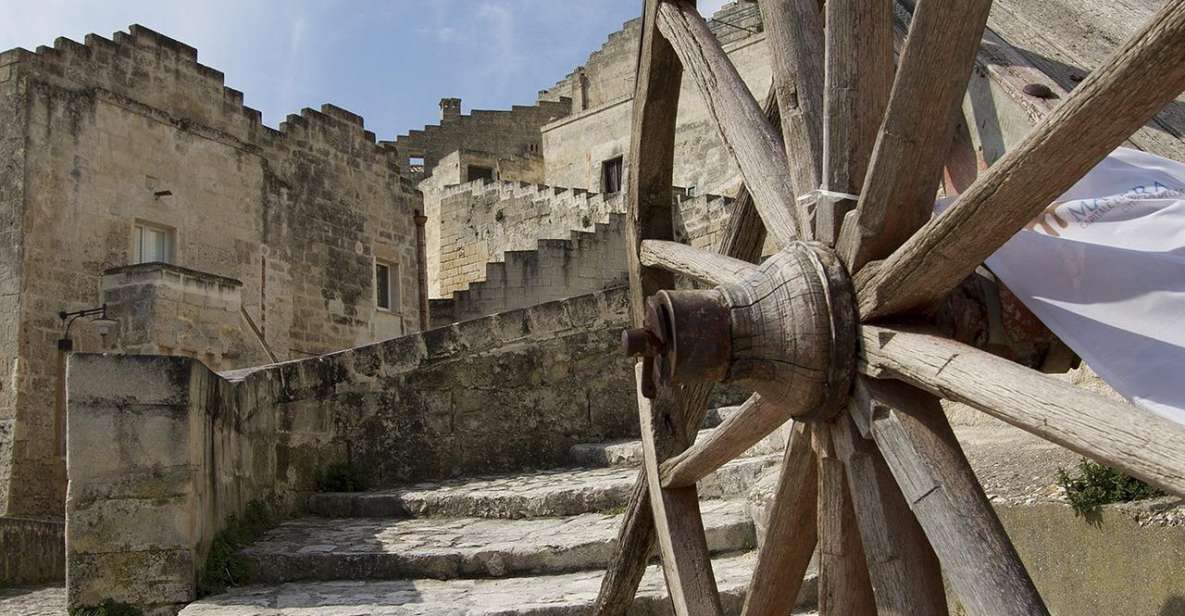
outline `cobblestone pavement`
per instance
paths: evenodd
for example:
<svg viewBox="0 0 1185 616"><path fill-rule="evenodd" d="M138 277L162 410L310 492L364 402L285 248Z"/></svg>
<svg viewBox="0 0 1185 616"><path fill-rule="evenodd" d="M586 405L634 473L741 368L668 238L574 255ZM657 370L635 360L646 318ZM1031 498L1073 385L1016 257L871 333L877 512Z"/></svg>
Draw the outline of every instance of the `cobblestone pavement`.
<svg viewBox="0 0 1185 616"><path fill-rule="evenodd" d="M29 588L8 588L0 589L0 616L62 616L65 612L65 587L60 585Z"/></svg>

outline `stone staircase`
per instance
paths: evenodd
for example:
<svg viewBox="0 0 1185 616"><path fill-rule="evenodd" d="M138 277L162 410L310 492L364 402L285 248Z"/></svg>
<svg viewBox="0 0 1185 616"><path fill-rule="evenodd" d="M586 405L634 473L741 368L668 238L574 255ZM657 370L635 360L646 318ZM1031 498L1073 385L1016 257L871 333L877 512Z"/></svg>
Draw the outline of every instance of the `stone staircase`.
<svg viewBox="0 0 1185 616"><path fill-rule="evenodd" d="M511 475L463 478L357 493L316 494L307 503L310 516L287 521L241 552L252 572L253 584L194 602L181 612L184 616L409 615L575 615L588 613L597 593L605 565L616 549L616 536L641 458L638 441L579 444L571 449L571 468L530 471ZM700 483L705 528L726 613L739 614L755 557L756 531L746 498L752 487L780 461L781 438L775 433ZM649 567L630 614L670 614L660 567ZM803 589L802 606L809 610L816 600L813 571ZM706 425L717 424L730 407L710 413Z"/></svg>

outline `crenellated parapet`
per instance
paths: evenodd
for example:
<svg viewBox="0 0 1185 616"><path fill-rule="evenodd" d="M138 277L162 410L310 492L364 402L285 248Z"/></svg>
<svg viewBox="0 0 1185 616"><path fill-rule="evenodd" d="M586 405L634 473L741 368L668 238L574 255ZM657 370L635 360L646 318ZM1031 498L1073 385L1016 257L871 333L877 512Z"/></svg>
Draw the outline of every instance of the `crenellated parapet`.
<svg viewBox="0 0 1185 616"><path fill-rule="evenodd" d="M0 53L0 66L32 79L68 90L102 91L164 114L173 121L214 131L239 142L248 149L259 149L265 156L274 151L332 152L359 158L368 166L398 174L399 162L392 144L378 144L374 133L364 128L363 117L331 104L323 105L319 111L306 108L298 115L290 115L276 130L263 125L261 112L245 105L243 92L226 86L223 72L199 63L197 49L140 25L131 25L126 32L116 32L111 39L95 34L88 34L82 44L64 37L56 38L53 47L39 46L34 53L19 48ZM401 182L410 192L411 184Z"/></svg>
<svg viewBox="0 0 1185 616"><path fill-rule="evenodd" d="M624 23L621 28L609 34L603 44L589 55L584 63L547 89L538 91L538 101L554 101L566 96L573 100L573 113L594 108L632 95L634 87L634 74L641 35L641 18L635 18ZM757 3L751 0L737 0L725 4L708 19L709 28L723 45L730 45L761 33L763 25Z"/></svg>
<svg viewBox="0 0 1185 616"><path fill-rule="evenodd" d="M473 110L468 114L461 113L461 99L447 98L441 100L442 117L440 123L426 126L420 130L411 130L397 137L395 143L400 151L407 176L416 182L432 174L437 164L450 154L465 149L487 152L497 158L538 157L541 151L541 127L570 114L572 101L566 97L551 101L540 101L532 106L515 105L509 110Z"/></svg>

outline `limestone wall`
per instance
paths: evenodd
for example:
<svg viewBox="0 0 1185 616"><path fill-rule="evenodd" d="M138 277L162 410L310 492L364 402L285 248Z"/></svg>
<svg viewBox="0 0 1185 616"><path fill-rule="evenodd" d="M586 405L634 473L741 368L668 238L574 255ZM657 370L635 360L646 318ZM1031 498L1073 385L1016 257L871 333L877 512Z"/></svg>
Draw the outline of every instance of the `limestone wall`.
<svg viewBox="0 0 1185 616"><path fill-rule="evenodd" d="M626 274L624 223L614 217L625 212L624 194L602 195L579 190L511 182L477 182L446 187L425 200L438 204L437 224L429 223L428 261L438 283L436 297L454 298L454 307L435 302L434 309L447 311L439 320L434 312L433 323L450 322L442 319L464 319L527 305L528 300L546 301L619 284ZM677 191L674 227L679 240L710 249L719 244L733 200L715 195L687 196Z"/></svg>
<svg viewBox="0 0 1185 616"><path fill-rule="evenodd" d="M449 300L435 300L433 307L440 312L432 314L433 326L441 325L610 288L628 286L624 214L609 214L607 223L596 223L594 232L571 232L567 239L539 239L532 250L506 250L501 261L486 263L483 279L469 284L467 289L454 292Z"/></svg>
<svg viewBox="0 0 1185 616"><path fill-rule="evenodd" d="M214 370L244 365L262 365L276 360L257 331L257 327L242 308L241 281L161 263L147 263L111 269L102 274L102 302L108 307L107 315L120 323L116 336L119 351L136 354L181 355L200 359Z"/></svg>
<svg viewBox="0 0 1185 616"><path fill-rule="evenodd" d="M641 20L636 18L624 23L621 29L610 34L602 47L592 53L582 65L551 87L539 93L539 100L557 100L561 97L571 98L573 113L602 106L610 102L633 95L637 57L641 34ZM723 44L728 45L759 33L764 29L756 2L741 0L723 5L708 21L709 28Z"/></svg>
<svg viewBox="0 0 1185 616"><path fill-rule="evenodd" d="M500 181L527 182L535 184L543 181L543 161L541 155L524 156L509 158L500 157L494 153L463 149L449 154L434 166L432 175L419 182L417 186L423 194L424 212L428 219L425 231L427 251L426 264L430 298L445 295L441 289L440 272L441 200L445 194L451 194L453 186L468 183L468 168L472 165L482 166L493 170L493 180Z"/></svg>
<svg viewBox="0 0 1185 616"><path fill-rule="evenodd" d="M609 213L624 212L624 197L620 193L612 195L590 194L586 191L515 182L477 182L448 187L439 193L438 242L429 242L429 263L439 260L436 276L438 282L437 297L449 297L454 291L463 290L472 282L484 280L488 262L502 261L507 250L534 250L539 239L567 239L572 231L594 231L596 223L607 223Z"/></svg>
<svg viewBox="0 0 1185 616"><path fill-rule="evenodd" d="M62 521L0 517L0 588L11 586L25 586L62 581L65 569L64 526Z"/></svg>
<svg viewBox="0 0 1185 616"><path fill-rule="evenodd" d="M419 329L414 217L422 202L414 187L400 176L394 149L377 144L358 116L331 105L290 116L276 131L261 125L259 113L242 105L242 94L223 85L222 74L198 63L195 49L136 25L112 40L89 34L84 45L62 38L34 53L19 49L0 54L0 175L0 217L4 219L0 283L0 312L16 326L0 328L0 355L6 387L0 389L0 474L0 497L0 512L60 515L65 485L60 422L55 422L54 399L61 387L55 341L62 333L56 313L99 305L101 272L133 262L133 225L149 222L174 234L173 264L242 281L241 305L281 360L325 353ZM377 310L374 297L374 261L390 262L398 276L398 303L391 312ZM86 321L73 329L76 350L99 350L99 339Z"/></svg>
<svg viewBox="0 0 1185 616"><path fill-rule="evenodd" d="M433 172L434 167L449 154L462 149L479 150L493 154L499 158L508 158L537 156L541 148L539 128L546 123L568 115L572 106L568 99L562 98L552 101L543 101L531 106L514 106L508 111L474 110L468 115L460 114L460 99L443 99L441 122L397 137L394 143L401 156L400 164L407 168L406 176L417 182ZM421 158L423 169L415 169L411 162L413 158Z"/></svg>
<svg viewBox="0 0 1185 616"><path fill-rule="evenodd" d="M0 63L0 119L0 159L0 372L5 377L16 376L20 363L19 356L21 329L18 325L22 298L21 293L23 283L25 140L25 108L21 91L10 67ZM23 446L23 429L18 432L18 388L14 386L0 387L0 514L5 511L4 505L8 500L14 452ZM7 381L14 384L18 379Z"/></svg>
<svg viewBox="0 0 1185 616"><path fill-rule="evenodd" d="M620 156L624 158L627 175L630 162L628 158L632 107L633 76L631 71L628 88L621 96L544 126L542 132L545 183L601 191L601 163ZM730 154L720 141L715 127L707 113L698 89L685 74L680 96L676 138L674 184L698 192L734 196L740 183L739 172ZM745 37L724 47L756 99L763 102L770 87L771 77L763 33Z"/></svg>
<svg viewBox="0 0 1185 616"><path fill-rule="evenodd" d="M193 598L197 571L215 532L250 500L265 499L282 513L294 511L314 488L317 469L344 459L368 470L376 486L426 479L560 465L574 443L627 437L637 433L630 361L619 353L620 329L628 323L626 292L617 289L477 319L325 356L218 375L193 358L75 354L69 365L69 496L67 502L67 583L70 606L94 605L107 597L164 613Z"/></svg>

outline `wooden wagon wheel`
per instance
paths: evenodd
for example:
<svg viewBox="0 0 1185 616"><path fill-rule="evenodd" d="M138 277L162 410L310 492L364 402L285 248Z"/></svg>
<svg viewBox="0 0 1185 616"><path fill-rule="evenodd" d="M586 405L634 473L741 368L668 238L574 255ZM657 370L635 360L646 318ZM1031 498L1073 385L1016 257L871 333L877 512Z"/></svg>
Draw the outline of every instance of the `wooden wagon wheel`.
<svg viewBox="0 0 1185 616"><path fill-rule="evenodd" d="M1106 65L1095 71L1018 145L972 183L941 216L930 219L931 206L991 0L919 0L898 63L894 67L891 0L761 0L773 75L783 141L712 34L689 0L646 0L630 152L628 229L633 329L625 334L626 348L637 357L645 466L596 607L599 614L626 613L656 535L676 614L720 614L721 608L699 512L695 483L789 419L796 419L766 534L745 605L745 615L789 613L816 543L820 549L820 609L826 614L947 614L941 573L970 613L995 616L1048 613L961 450L935 396L961 402L1174 493L1185 494L1185 428L1129 404L1114 402L976 349L900 323L912 321L1185 88L1185 0L1170 0ZM671 216L676 110L683 70L693 78L723 141L738 162L745 186L719 254L673 243ZM712 381L747 383L757 393L706 438L692 444ZM675 273L718 285L710 291L674 291ZM757 267L763 231L781 250Z"/></svg>

